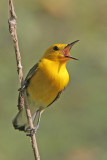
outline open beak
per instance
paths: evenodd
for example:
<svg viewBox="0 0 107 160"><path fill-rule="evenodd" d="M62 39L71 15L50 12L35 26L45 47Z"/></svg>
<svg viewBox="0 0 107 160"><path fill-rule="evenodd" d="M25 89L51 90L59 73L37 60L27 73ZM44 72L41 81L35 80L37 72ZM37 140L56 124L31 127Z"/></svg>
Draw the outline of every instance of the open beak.
<svg viewBox="0 0 107 160"><path fill-rule="evenodd" d="M74 44L78 42L80 40L77 40L69 44L65 47L63 51L64 51L64 56L67 58L71 59L78 60L78 59L70 56L70 50Z"/></svg>

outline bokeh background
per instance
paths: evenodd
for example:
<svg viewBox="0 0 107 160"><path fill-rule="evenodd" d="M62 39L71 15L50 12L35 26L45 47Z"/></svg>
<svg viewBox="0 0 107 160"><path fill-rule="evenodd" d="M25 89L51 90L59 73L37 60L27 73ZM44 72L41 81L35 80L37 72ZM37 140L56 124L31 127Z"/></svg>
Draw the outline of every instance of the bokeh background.
<svg viewBox="0 0 107 160"><path fill-rule="evenodd" d="M42 160L107 160L107 0L92 0L88 1L84 0L29 0L30 1L22 0L15 0L14 3L18 19L17 20L17 29L21 54L22 58L23 70L25 76L30 68L40 59L46 49L51 45L55 43L69 43L78 39L81 40L71 49L71 55L79 59L79 61L69 61L67 66L70 76L70 81L68 86L58 101L45 111L41 119L40 127L37 133L37 140L40 153ZM33 159L33 154L29 140L24 133L14 130L12 124L12 120L17 112L17 104L18 88L20 87L18 77L16 70L16 66L14 50L12 41L8 31L8 20L9 14L8 1L0 0L0 160L7 160L9 159L14 160Z"/></svg>

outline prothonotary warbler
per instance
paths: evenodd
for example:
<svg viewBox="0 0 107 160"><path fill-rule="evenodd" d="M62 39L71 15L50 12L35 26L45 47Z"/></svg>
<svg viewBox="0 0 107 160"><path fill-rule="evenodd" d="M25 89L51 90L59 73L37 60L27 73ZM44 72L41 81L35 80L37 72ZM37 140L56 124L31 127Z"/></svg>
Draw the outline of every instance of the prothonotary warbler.
<svg viewBox="0 0 107 160"><path fill-rule="evenodd" d="M36 133L37 129L38 129L41 115L42 112L55 101L59 97L61 93L66 87L69 81L69 76L68 72L66 68L66 62L69 60L78 60L75 58L70 56L70 50L75 43L79 41L80 40L77 40L69 44L55 44L46 50L45 54L43 56L38 63L33 66L28 73L26 77L24 82L23 89L26 89L27 96L28 102L31 112L33 122L33 124L35 120L37 116L38 117L38 121L36 127L33 128L33 133ZM29 126L27 122L26 114L25 109L21 109L16 116L13 121L13 125L15 129L19 129L19 130L27 132L29 130Z"/></svg>

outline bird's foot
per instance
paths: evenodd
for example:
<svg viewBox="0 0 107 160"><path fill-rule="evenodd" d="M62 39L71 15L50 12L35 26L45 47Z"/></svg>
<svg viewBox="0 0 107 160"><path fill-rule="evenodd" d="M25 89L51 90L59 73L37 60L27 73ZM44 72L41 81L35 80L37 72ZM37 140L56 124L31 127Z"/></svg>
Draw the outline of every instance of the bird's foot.
<svg viewBox="0 0 107 160"><path fill-rule="evenodd" d="M35 127L31 129L27 129L26 132L30 132L31 133L27 133L26 136L30 136L30 137L34 135L34 133L35 135L38 129L37 125L36 127Z"/></svg>

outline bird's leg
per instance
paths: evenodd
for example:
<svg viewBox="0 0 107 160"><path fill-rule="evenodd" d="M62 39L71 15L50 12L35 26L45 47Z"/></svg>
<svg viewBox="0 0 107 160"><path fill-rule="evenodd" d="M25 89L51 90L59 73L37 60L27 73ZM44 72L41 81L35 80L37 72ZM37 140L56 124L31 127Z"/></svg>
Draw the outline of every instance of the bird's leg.
<svg viewBox="0 0 107 160"><path fill-rule="evenodd" d="M33 123L36 118L39 111L38 109L33 115L32 118ZM34 128L30 128L32 129L28 128L27 127L26 132L29 132L34 131ZM25 135L30 136L31 136L31 133L28 133Z"/></svg>
<svg viewBox="0 0 107 160"><path fill-rule="evenodd" d="M26 130L31 132L32 133L28 133L25 135L30 136L31 136L36 133L39 127L40 120L42 112L41 110L39 113L39 116L37 124L34 128L30 129L28 129ZM33 119L34 121L37 115L38 111L34 113L36 114L34 116L33 114Z"/></svg>
<svg viewBox="0 0 107 160"><path fill-rule="evenodd" d="M36 118L38 111L39 110L37 110L32 117L32 118L33 123Z"/></svg>
<svg viewBox="0 0 107 160"><path fill-rule="evenodd" d="M37 124L34 128L36 134L37 129L38 131L40 120L42 112L39 112L39 116Z"/></svg>

